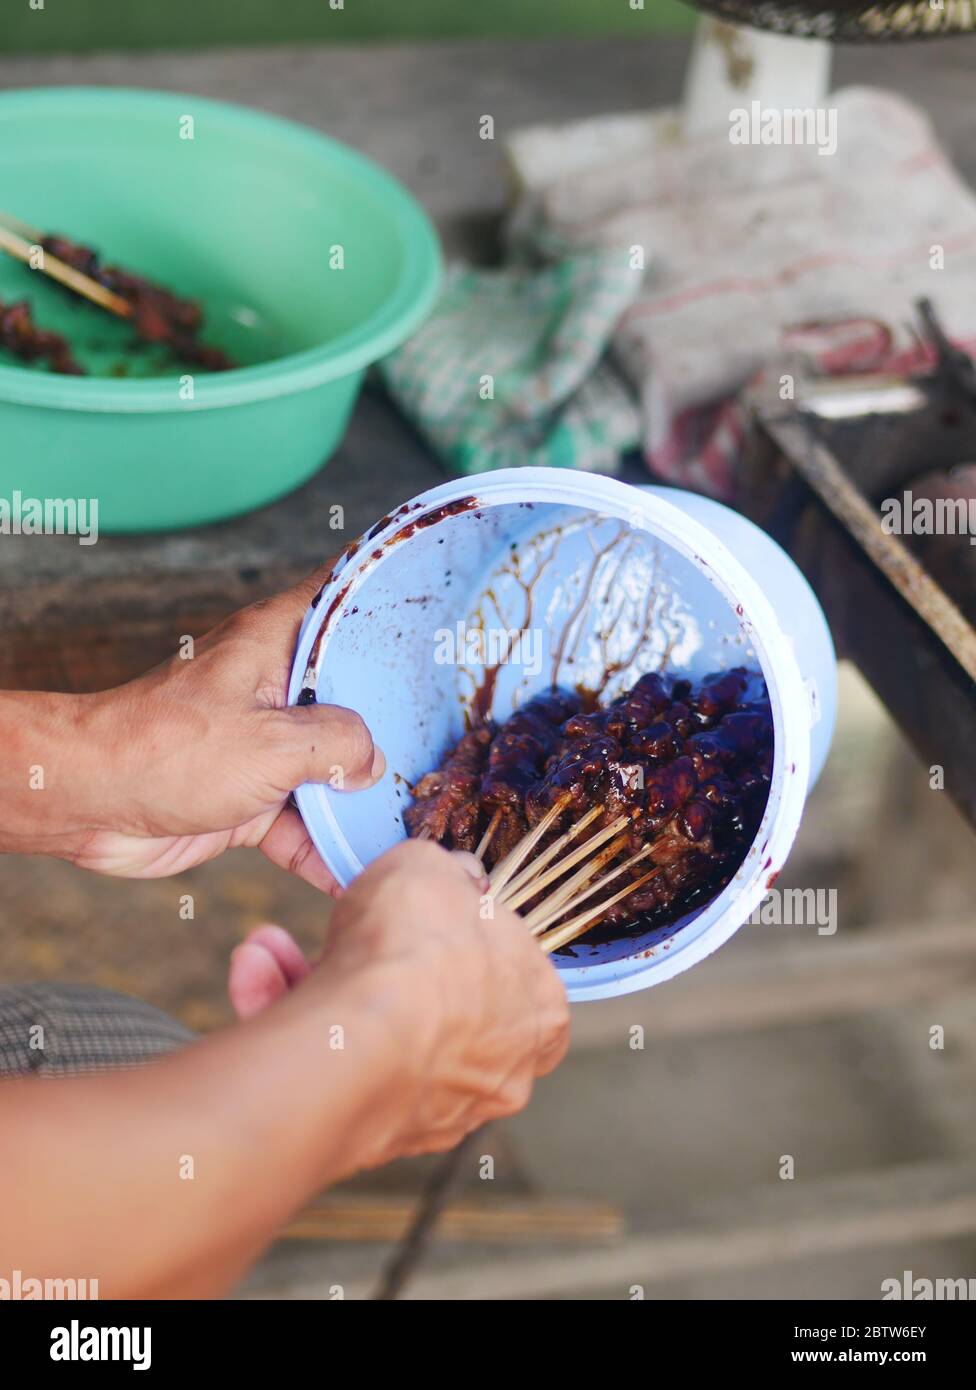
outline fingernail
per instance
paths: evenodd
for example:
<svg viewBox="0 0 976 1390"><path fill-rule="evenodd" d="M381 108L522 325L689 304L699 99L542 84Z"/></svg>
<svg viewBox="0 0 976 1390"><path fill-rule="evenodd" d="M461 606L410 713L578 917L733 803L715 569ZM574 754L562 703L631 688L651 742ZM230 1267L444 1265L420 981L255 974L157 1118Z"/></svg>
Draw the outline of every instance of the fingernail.
<svg viewBox="0 0 976 1390"><path fill-rule="evenodd" d="M387 765L385 757L382 751L378 746L374 745L374 752L373 759L370 771L370 776L374 782L380 780L386 771Z"/></svg>
<svg viewBox="0 0 976 1390"><path fill-rule="evenodd" d="M474 854L466 851L452 851L453 856L477 884L481 891L486 891L489 885L488 878L482 863Z"/></svg>

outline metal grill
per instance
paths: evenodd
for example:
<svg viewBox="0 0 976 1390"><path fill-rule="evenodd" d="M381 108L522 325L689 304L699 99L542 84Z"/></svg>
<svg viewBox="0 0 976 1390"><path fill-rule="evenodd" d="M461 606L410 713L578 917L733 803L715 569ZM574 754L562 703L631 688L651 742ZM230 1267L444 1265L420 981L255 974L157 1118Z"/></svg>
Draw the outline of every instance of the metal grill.
<svg viewBox="0 0 976 1390"><path fill-rule="evenodd" d="M840 42L858 42L937 37L976 31L976 0L886 0L873 4L860 0L735 0L691 0L700 8L728 20L787 35L825 39Z"/></svg>

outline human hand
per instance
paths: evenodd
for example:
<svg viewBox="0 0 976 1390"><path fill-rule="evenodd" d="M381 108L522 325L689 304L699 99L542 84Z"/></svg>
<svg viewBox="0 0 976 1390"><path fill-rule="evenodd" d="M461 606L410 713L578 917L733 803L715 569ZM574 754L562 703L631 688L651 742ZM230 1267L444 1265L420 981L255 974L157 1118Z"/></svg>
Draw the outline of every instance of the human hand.
<svg viewBox="0 0 976 1390"><path fill-rule="evenodd" d="M286 804L291 791L305 780L325 781L350 792L370 786L384 774L385 761L358 713L335 706L286 707L286 691L299 622L326 575L321 571L289 591L245 608L195 642L191 660L177 656L133 682L87 699L75 736L96 751L96 786L90 789L88 819L68 839L71 860L86 868L127 877L157 877L179 872L238 845L257 846L274 862L330 893L336 886L314 848L296 810Z"/></svg>
<svg viewBox="0 0 976 1390"><path fill-rule="evenodd" d="M233 954L228 983L232 1002L240 1018L254 1018L288 996L287 1007L327 1011L329 1020L339 1019L333 1000L351 993L384 1032L401 1111L393 1117L378 1114L372 1132L373 1151L359 1159L360 1166L410 1154L448 1149L482 1123L514 1113L527 1104L535 1078L555 1068L567 1049L569 1032L568 1006L559 975L515 914L496 904L486 918L482 868L471 855L450 854L432 843L407 841L385 854L357 879L334 910L325 950L314 968L282 927L259 927Z"/></svg>

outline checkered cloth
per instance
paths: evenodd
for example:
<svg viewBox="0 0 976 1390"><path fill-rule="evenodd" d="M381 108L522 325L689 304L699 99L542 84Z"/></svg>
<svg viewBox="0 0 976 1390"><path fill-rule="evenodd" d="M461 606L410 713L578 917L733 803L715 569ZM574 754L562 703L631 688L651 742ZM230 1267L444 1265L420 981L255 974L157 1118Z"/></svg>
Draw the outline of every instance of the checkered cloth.
<svg viewBox="0 0 976 1390"><path fill-rule="evenodd" d="M633 394L604 358L615 323L639 291L640 279L615 255L595 251L572 256L542 270L519 267L497 271L451 270L437 309L411 341L381 364L381 373L393 395L451 469L464 474L526 464L614 472L623 452L639 444L640 414Z"/></svg>
<svg viewBox="0 0 976 1390"><path fill-rule="evenodd" d="M74 1074L135 1066L191 1041L194 1035L181 1024L147 1003L95 987L54 983L37 983L0 989L0 1078L32 1074L46 1076Z"/></svg>

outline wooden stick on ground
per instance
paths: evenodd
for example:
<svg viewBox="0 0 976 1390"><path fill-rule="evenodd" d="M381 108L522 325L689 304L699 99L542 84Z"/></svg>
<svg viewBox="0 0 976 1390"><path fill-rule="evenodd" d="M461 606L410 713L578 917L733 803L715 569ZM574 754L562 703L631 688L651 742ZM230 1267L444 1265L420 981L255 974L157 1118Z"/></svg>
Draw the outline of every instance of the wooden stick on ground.
<svg viewBox="0 0 976 1390"><path fill-rule="evenodd" d="M976 681L976 634L957 604L950 598L911 552L901 537L887 533L875 508L853 482L830 449L809 435L797 411L782 415L760 413L763 428L793 466L914 611L931 628L969 676Z"/></svg>
<svg viewBox="0 0 976 1390"><path fill-rule="evenodd" d="M582 1242L600 1244L620 1236L625 1228L621 1208L601 1200L567 1200L535 1196L527 1198L455 1199L442 1209L437 1230L438 1240L456 1243L473 1242L500 1245L547 1243L551 1241ZM378 1243L401 1240L410 1228L416 1209L415 1198L377 1194L366 1196L344 1196L320 1202L304 1210L281 1233L280 1239L301 1241Z"/></svg>

